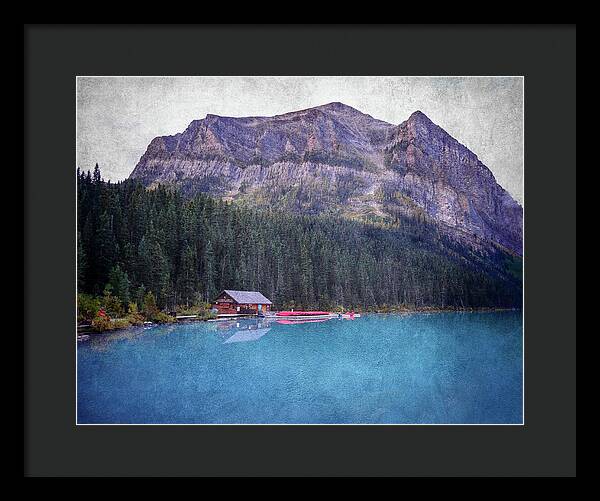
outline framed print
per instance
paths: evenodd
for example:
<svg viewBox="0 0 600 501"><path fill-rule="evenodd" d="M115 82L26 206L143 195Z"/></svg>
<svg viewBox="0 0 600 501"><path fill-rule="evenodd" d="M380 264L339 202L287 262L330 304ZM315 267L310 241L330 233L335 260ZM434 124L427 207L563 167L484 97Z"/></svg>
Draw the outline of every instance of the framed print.
<svg viewBox="0 0 600 501"><path fill-rule="evenodd" d="M119 77L77 76L77 424L523 424L523 77Z"/></svg>
<svg viewBox="0 0 600 501"><path fill-rule="evenodd" d="M404 475L573 475L575 471L575 301L574 297L575 187L575 27L335 26L25 26L26 312L25 474L32 475L204 476L209 475ZM562 100L552 99L555 119L566 125L559 138L544 116L558 86ZM391 56L395 48L413 39L420 42L400 60ZM224 42L198 59L193 50L216 38ZM539 442L552 434L554 454L541 454ZM560 315L548 315L548 305L555 303L560 289ZM128 451L109 463L101 458L115 450ZM462 57L443 57L435 48L442 40L446 51ZM429 451L414 462L407 460L416 449ZM49 66L48 49L64 55ZM557 207L551 194L559 189L564 203ZM49 462L59 440L62 458ZM267 43L273 57L257 57ZM552 67L541 56L552 48ZM400 443L406 454L401 459L393 452ZM51 150L53 166L42 159Z"/></svg>

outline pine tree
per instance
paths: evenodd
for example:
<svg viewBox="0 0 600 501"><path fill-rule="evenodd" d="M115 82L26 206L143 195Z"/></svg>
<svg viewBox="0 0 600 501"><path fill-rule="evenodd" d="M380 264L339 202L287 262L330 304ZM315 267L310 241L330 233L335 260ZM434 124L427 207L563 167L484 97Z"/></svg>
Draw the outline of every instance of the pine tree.
<svg viewBox="0 0 600 501"><path fill-rule="evenodd" d="M208 303L214 298L216 291L214 280L214 272L215 266L213 248L211 241L206 242L203 258L203 281L206 300Z"/></svg>
<svg viewBox="0 0 600 501"><path fill-rule="evenodd" d="M156 299L153 293L150 291L146 293L143 299L142 308L142 312L147 319L153 319L159 311L157 304Z"/></svg>
<svg viewBox="0 0 600 501"><path fill-rule="evenodd" d="M96 273L96 280L103 282L107 281L110 270L115 263L118 251L116 247L116 242L113 231L112 216L108 211L103 211L98 221L98 227L94 238Z"/></svg>
<svg viewBox="0 0 600 501"><path fill-rule="evenodd" d="M92 180L95 185L100 185L102 181L101 173L99 168L98 163L96 163L94 168Z"/></svg>
<svg viewBox="0 0 600 501"><path fill-rule="evenodd" d="M146 294L146 290L145 286L142 284L135 290L134 299L135 303L137 304L139 309L141 309L144 302L144 299Z"/></svg>
<svg viewBox="0 0 600 501"><path fill-rule="evenodd" d="M184 248L180 260L180 268L178 280L178 294L181 299L181 303L188 305L193 301L198 284L196 258L194 250L188 243Z"/></svg>
<svg viewBox="0 0 600 501"><path fill-rule="evenodd" d="M121 302L124 307L127 307L130 300L130 293L129 289L130 285L127 273L121 270L120 266L116 265L111 270L109 276L109 285L111 286L112 292Z"/></svg>
<svg viewBox="0 0 600 501"><path fill-rule="evenodd" d="M307 244L302 241L300 248L300 296L302 304L306 308L313 306L313 287L312 283L313 279L312 268L312 263Z"/></svg>
<svg viewBox="0 0 600 501"><path fill-rule="evenodd" d="M79 292L85 290L85 278L88 264L84 244L81 236L81 232L77 232L77 288Z"/></svg>

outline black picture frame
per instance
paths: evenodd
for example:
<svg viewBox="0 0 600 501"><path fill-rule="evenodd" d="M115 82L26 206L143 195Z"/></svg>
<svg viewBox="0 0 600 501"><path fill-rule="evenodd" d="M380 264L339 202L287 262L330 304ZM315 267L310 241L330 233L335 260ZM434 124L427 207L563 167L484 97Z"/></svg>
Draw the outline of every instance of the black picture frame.
<svg viewBox="0 0 600 501"><path fill-rule="evenodd" d="M576 470L576 297L575 293L576 185L576 29L575 25L545 26L299 26L24 25L24 169L25 299L24 352L24 475L29 476L325 476L573 476ZM75 77L79 75L521 75L525 76L525 426L114 426L76 426L74 317L75 299Z"/></svg>

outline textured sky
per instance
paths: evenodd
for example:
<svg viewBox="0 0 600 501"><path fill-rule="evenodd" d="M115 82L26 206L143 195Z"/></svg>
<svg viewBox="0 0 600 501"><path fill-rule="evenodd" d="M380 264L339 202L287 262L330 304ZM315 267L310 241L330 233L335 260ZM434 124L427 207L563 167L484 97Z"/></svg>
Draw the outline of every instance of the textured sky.
<svg viewBox="0 0 600 501"><path fill-rule="evenodd" d="M77 163L82 170L89 170L98 162L104 178L115 181L124 179L130 174L149 143L154 137L182 132L192 120L203 118L208 114L240 117L245 116L270 116L338 101L353 107L376 118L395 124L403 122L416 110L420 110L478 156L491 170L500 184L519 202L523 202L523 79L519 77L77 77Z"/></svg>

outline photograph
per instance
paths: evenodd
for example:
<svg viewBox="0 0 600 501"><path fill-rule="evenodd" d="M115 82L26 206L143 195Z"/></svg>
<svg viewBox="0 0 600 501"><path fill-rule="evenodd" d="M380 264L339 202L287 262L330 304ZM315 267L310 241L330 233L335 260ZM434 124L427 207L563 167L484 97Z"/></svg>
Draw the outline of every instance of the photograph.
<svg viewBox="0 0 600 501"><path fill-rule="evenodd" d="M473 76L108 76L79 74L75 77L76 177L76 262L73 328L75 384L75 425L524 425L525 340L524 275L524 133L526 79L521 75Z"/></svg>

